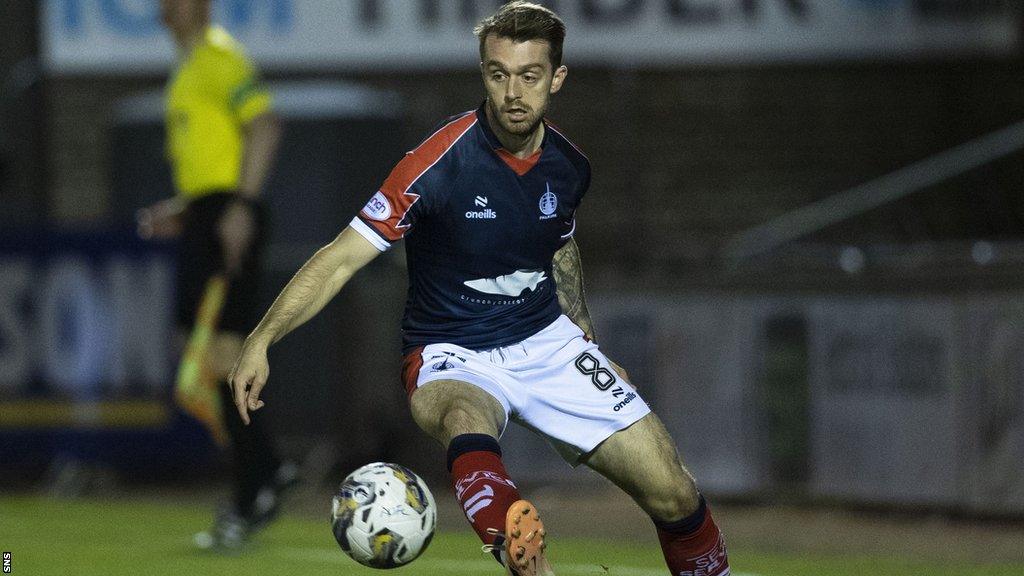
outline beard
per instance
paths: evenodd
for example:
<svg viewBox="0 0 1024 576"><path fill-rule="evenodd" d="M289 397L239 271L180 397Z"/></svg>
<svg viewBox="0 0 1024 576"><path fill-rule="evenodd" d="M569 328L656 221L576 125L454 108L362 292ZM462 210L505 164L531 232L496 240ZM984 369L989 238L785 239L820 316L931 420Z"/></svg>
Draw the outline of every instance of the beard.
<svg viewBox="0 0 1024 576"><path fill-rule="evenodd" d="M546 108L539 110L534 110L524 104L519 103L508 105L504 108L497 106L492 99L488 98L488 105L490 109L492 117L496 118L499 125L502 130L511 135L519 137L527 136L533 133L539 126L543 120ZM520 108L526 112L522 120L514 121L510 118L506 112L507 108Z"/></svg>

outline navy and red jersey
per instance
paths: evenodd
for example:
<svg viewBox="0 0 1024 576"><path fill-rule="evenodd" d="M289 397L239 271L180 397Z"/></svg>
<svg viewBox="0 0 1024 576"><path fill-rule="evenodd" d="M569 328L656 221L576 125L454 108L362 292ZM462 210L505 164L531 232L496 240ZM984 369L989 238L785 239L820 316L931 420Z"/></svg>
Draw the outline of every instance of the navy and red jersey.
<svg viewBox="0 0 1024 576"><path fill-rule="evenodd" d="M545 120L545 134L539 152L529 159L518 159L504 149L489 126L484 107L450 118L418 147L407 153L350 225L383 252L404 237L406 244L409 287L402 329L404 350L433 343L450 343L474 350L489 349L523 341L554 321L561 314L552 269L553 254L574 235L576 210L590 183L590 165L584 154Z"/></svg>

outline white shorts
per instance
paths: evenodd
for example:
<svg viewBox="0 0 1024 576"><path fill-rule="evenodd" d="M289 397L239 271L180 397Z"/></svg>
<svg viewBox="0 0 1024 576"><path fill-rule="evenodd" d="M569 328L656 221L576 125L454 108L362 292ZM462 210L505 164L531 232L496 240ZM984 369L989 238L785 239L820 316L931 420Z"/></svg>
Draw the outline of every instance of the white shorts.
<svg viewBox="0 0 1024 576"><path fill-rule="evenodd" d="M649 413L650 409L635 389L616 372L596 344L585 339L582 329L562 314L558 319L536 334L517 344L481 351L473 351L453 344L432 344L413 351L406 357L403 368L403 379L410 395L418 388L437 380L458 380L477 386L496 398L505 411L506 417L544 436L571 465L577 465L582 457L614 433L631 425Z"/></svg>

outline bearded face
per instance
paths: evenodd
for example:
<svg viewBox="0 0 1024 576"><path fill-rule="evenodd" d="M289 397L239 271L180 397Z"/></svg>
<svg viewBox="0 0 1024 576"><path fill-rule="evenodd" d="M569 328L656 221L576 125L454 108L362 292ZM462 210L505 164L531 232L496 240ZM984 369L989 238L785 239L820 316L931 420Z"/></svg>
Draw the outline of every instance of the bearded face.
<svg viewBox="0 0 1024 576"><path fill-rule="evenodd" d="M534 132L542 121L548 108L550 96L559 90L566 73L565 66L553 70L549 56L550 44L544 40L515 41L510 38L491 35L485 41L484 60L481 65L485 87L488 95L488 105L491 116L499 125L491 127L520 138Z"/></svg>

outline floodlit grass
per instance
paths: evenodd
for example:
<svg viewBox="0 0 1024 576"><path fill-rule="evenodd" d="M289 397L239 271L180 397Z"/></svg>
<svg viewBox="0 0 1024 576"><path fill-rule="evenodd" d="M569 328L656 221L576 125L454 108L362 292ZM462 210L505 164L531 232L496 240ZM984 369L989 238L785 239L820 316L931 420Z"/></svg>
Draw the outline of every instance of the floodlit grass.
<svg viewBox="0 0 1024 576"><path fill-rule="evenodd" d="M195 550L191 544L191 534L210 520L207 508L133 501L73 501L21 497L0 499L0 549L12 552L12 574L50 575L155 576L213 575L222 576L269 574L342 576L380 574L377 570L361 567L346 557L334 542L327 522L286 517L258 536L250 548L235 556L220 556ZM865 574L898 574L902 576L1019 576L1024 573L1024 565L957 565L898 560L882 557L811 557L782 553L730 548L734 576L861 576ZM658 547L570 537L560 533L552 542L550 556L558 575L666 576ZM438 534L425 554L411 565L391 572L397 576L481 574L501 575L502 571L490 557L479 552L479 541L468 531Z"/></svg>

